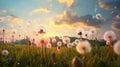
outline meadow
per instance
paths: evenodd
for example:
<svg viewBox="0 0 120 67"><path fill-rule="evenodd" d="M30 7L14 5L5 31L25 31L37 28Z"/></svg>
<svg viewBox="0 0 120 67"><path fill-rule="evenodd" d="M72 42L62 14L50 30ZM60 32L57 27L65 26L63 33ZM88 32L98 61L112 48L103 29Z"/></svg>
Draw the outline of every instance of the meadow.
<svg viewBox="0 0 120 67"><path fill-rule="evenodd" d="M112 59L109 55L109 51L108 46L98 46L96 43L94 47L93 45L92 48L91 52L87 54L87 62L83 60L84 56L79 54L76 50L75 47L69 48L68 50L64 47L61 48L61 52L59 54L57 51L56 47L48 48L45 49L45 51L44 58L41 54L41 48L36 46L31 46L16 44L0 44L0 66L3 67L72 67L72 60L75 56L79 57L80 61L82 62L82 66L85 67L120 67L120 56L116 55L113 51ZM2 50L5 50L3 49L8 50L9 54L6 56L5 56L1 54ZM53 64L52 60L52 54L55 53L55 59Z"/></svg>

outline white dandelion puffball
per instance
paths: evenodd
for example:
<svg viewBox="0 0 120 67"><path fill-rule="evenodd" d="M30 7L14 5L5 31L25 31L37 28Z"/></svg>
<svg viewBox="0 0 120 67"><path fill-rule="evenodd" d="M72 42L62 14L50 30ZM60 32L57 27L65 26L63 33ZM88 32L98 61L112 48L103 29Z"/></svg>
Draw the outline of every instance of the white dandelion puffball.
<svg viewBox="0 0 120 67"><path fill-rule="evenodd" d="M52 46L49 42L46 46L47 48L51 48Z"/></svg>
<svg viewBox="0 0 120 67"><path fill-rule="evenodd" d="M92 29L90 29L89 32L91 35L94 34L92 35L96 34L96 29L94 28Z"/></svg>
<svg viewBox="0 0 120 67"><path fill-rule="evenodd" d="M52 38L52 43L56 43L57 40L54 38Z"/></svg>
<svg viewBox="0 0 120 67"><path fill-rule="evenodd" d="M9 54L8 50L2 50L2 54L3 56L7 56Z"/></svg>
<svg viewBox="0 0 120 67"><path fill-rule="evenodd" d="M81 41L79 39L75 39L74 43L77 44Z"/></svg>
<svg viewBox="0 0 120 67"><path fill-rule="evenodd" d="M84 33L84 29L82 28L78 28L80 29L77 29L76 33L79 35L82 35Z"/></svg>
<svg viewBox="0 0 120 67"><path fill-rule="evenodd" d="M114 48L114 52L118 55L120 56L120 40L116 42L113 47Z"/></svg>
<svg viewBox="0 0 120 67"><path fill-rule="evenodd" d="M62 46L62 42L60 41L58 41L57 44L57 46Z"/></svg>
<svg viewBox="0 0 120 67"><path fill-rule="evenodd" d="M83 42L79 42L79 43L76 47L77 52L81 54L85 54L90 52L91 50L91 46L89 42L87 41L81 41Z"/></svg>
<svg viewBox="0 0 120 67"><path fill-rule="evenodd" d="M102 15L100 14L96 14L95 18L98 20L102 18Z"/></svg>
<svg viewBox="0 0 120 67"><path fill-rule="evenodd" d="M50 44L50 39L47 37L45 37L41 39L38 37L37 38L36 36L35 41L36 46L40 46L39 47L43 45L44 46L46 46L49 42Z"/></svg>
<svg viewBox="0 0 120 67"><path fill-rule="evenodd" d="M72 47L72 43L68 43L67 46L69 48L71 48Z"/></svg>
<svg viewBox="0 0 120 67"><path fill-rule="evenodd" d="M112 31L106 31L103 36L104 40L109 42L115 40L116 40L116 34Z"/></svg>
<svg viewBox="0 0 120 67"><path fill-rule="evenodd" d="M91 36L90 35L89 31L84 31L83 36L83 38L87 38Z"/></svg>
<svg viewBox="0 0 120 67"><path fill-rule="evenodd" d="M66 44L70 43L70 38L68 37L64 37L62 40L64 44Z"/></svg>

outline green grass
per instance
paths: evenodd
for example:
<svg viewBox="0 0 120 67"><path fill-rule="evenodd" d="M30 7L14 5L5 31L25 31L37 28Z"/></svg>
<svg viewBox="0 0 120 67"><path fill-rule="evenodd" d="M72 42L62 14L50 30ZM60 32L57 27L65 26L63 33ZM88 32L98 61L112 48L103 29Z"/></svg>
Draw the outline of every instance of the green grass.
<svg viewBox="0 0 120 67"><path fill-rule="evenodd" d="M80 58L83 65L83 67L86 67L86 64L83 58L83 55L81 55L76 51L75 47L71 48L69 48L68 53L66 49L67 48L62 47L61 50L61 54L58 54L56 48L46 49L46 54L43 58L41 55L41 49L40 47L32 46L31 47L24 45L19 45L3 44L5 45L1 44L0 45L0 59L1 65L2 63L4 67L68 67L72 67L72 65L71 65L73 57L78 56ZM99 47L99 46L96 47L92 47L92 51L91 52L87 54L87 60L88 58L87 65L89 67L120 67L120 56L117 56L114 52L112 58L110 58L108 50L108 47L104 46ZM9 51L9 55L8 56L4 56L1 54L2 50L3 50L6 49ZM56 53L55 62L54 66L53 66L52 61L52 53L54 52Z"/></svg>

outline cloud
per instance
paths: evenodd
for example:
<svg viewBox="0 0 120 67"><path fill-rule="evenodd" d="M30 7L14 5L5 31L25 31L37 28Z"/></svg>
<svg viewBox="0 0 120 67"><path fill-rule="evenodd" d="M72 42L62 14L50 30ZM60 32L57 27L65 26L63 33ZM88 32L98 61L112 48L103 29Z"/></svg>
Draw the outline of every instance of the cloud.
<svg viewBox="0 0 120 67"><path fill-rule="evenodd" d="M91 15L80 16L80 17L74 14L69 13L71 12L65 11L64 11L63 15L58 15L58 17L57 15L58 19L54 21L54 27L55 25L59 26L72 27L76 27L81 26L87 28L94 28L92 27L96 28L100 28L100 25L106 21L102 18L100 16L99 20L97 16L97 18ZM53 23L52 22L52 24L53 24Z"/></svg>
<svg viewBox="0 0 120 67"><path fill-rule="evenodd" d="M67 6L70 7L73 5L74 1L75 0L58 0L59 3L67 3Z"/></svg>
<svg viewBox="0 0 120 67"><path fill-rule="evenodd" d="M120 20L118 21L114 21L112 24L112 29L118 31L120 31Z"/></svg>
<svg viewBox="0 0 120 67"><path fill-rule="evenodd" d="M99 0L98 3L100 8L102 8L108 10L114 10L119 9L120 11L120 7L119 3L120 5L120 0Z"/></svg>
<svg viewBox="0 0 120 67"><path fill-rule="evenodd" d="M8 11L6 10L1 10L2 13L6 13Z"/></svg>
<svg viewBox="0 0 120 67"><path fill-rule="evenodd" d="M24 22L22 21L24 20L16 16L12 15L8 16L6 16L7 20L10 21L18 23Z"/></svg>
<svg viewBox="0 0 120 67"><path fill-rule="evenodd" d="M46 8L39 8L34 10L33 9L32 14L44 12L47 13L51 12L50 9Z"/></svg>

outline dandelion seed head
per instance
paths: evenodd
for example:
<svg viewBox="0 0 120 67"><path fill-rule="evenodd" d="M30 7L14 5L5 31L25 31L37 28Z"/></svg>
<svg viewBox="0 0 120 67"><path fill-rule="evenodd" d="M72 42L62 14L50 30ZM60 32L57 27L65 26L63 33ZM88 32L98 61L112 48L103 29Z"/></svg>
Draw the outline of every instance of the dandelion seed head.
<svg viewBox="0 0 120 67"><path fill-rule="evenodd" d="M96 35L96 29L94 28L92 29L91 30L90 28L89 33L94 35L95 33Z"/></svg>
<svg viewBox="0 0 120 67"><path fill-rule="evenodd" d="M120 56L120 40L116 42L113 47L114 48L114 52L118 55Z"/></svg>
<svg viewBox="0 0 120 67"><path fill-rule="evenodd" d="M114 40L116 40L116 36L114 32L112 31L106 31L103 36L104 40L108 42L110 42Z"/></svg>
<svg viewBox="0 0 120 67"><path fill-rule="evenodd" d="M91 46L89 42L87 41L82 41L81 43L80 41L76 47L77 52L81 54L89 53L91 50Z"/></svg>
<svg viewBox="0 0 120 67"><path fill-rule="evenodd" d="M79 35L82 35L84 33L84 29L82 28L78 28L80 29L77 29L76 33Z"/></svg>
<svg viewBox="0 0 120 67"><path fill-rule="evenodd" d="M56 43L57 40L54 38L52 38L52 43Z"/></svg>
<svg viewBox="0 0 120 67"><path fill-rule="evenodd" d="M72 43L68 43L67 46L69 48L71 48L72 47Z"/></svg>
<svg viewBox="0 0 120 67"><path fill-rule="evenodd" d="M45 46L48 48L51 48L52 47L51 43L49 43Z"/></svg>
<svg viewBox="0 0 120 67"><path fill-rule="evenodd" d="M77 44L81 41L79 39L75 39L74 43Z"/></svg>
<svg viewBox="0 0 120 67"><path fill-rule="evenodd" d="M57 46L62 46L62 42L60 41L58 41L57 44Z"/></svg>
<svg viewBox="0 0 120 67"><path fill-rule="evenodd" d="M9 54L8 50L2 50L2 54L3 56L7 56Z"/></svg>
<svg viewBox="0 0 120 67"><path fill-rule="evenodd" d="M70 38L68 37L64 37L62 40L64 44L66 44L70 43Z"/></svg>
<svg viewBox="0 0 120 67"><path fill-rule="evenodd" d="M84 31L83 36L83 38L87 38L91 36L90 35L89 31Z"/></svg>

